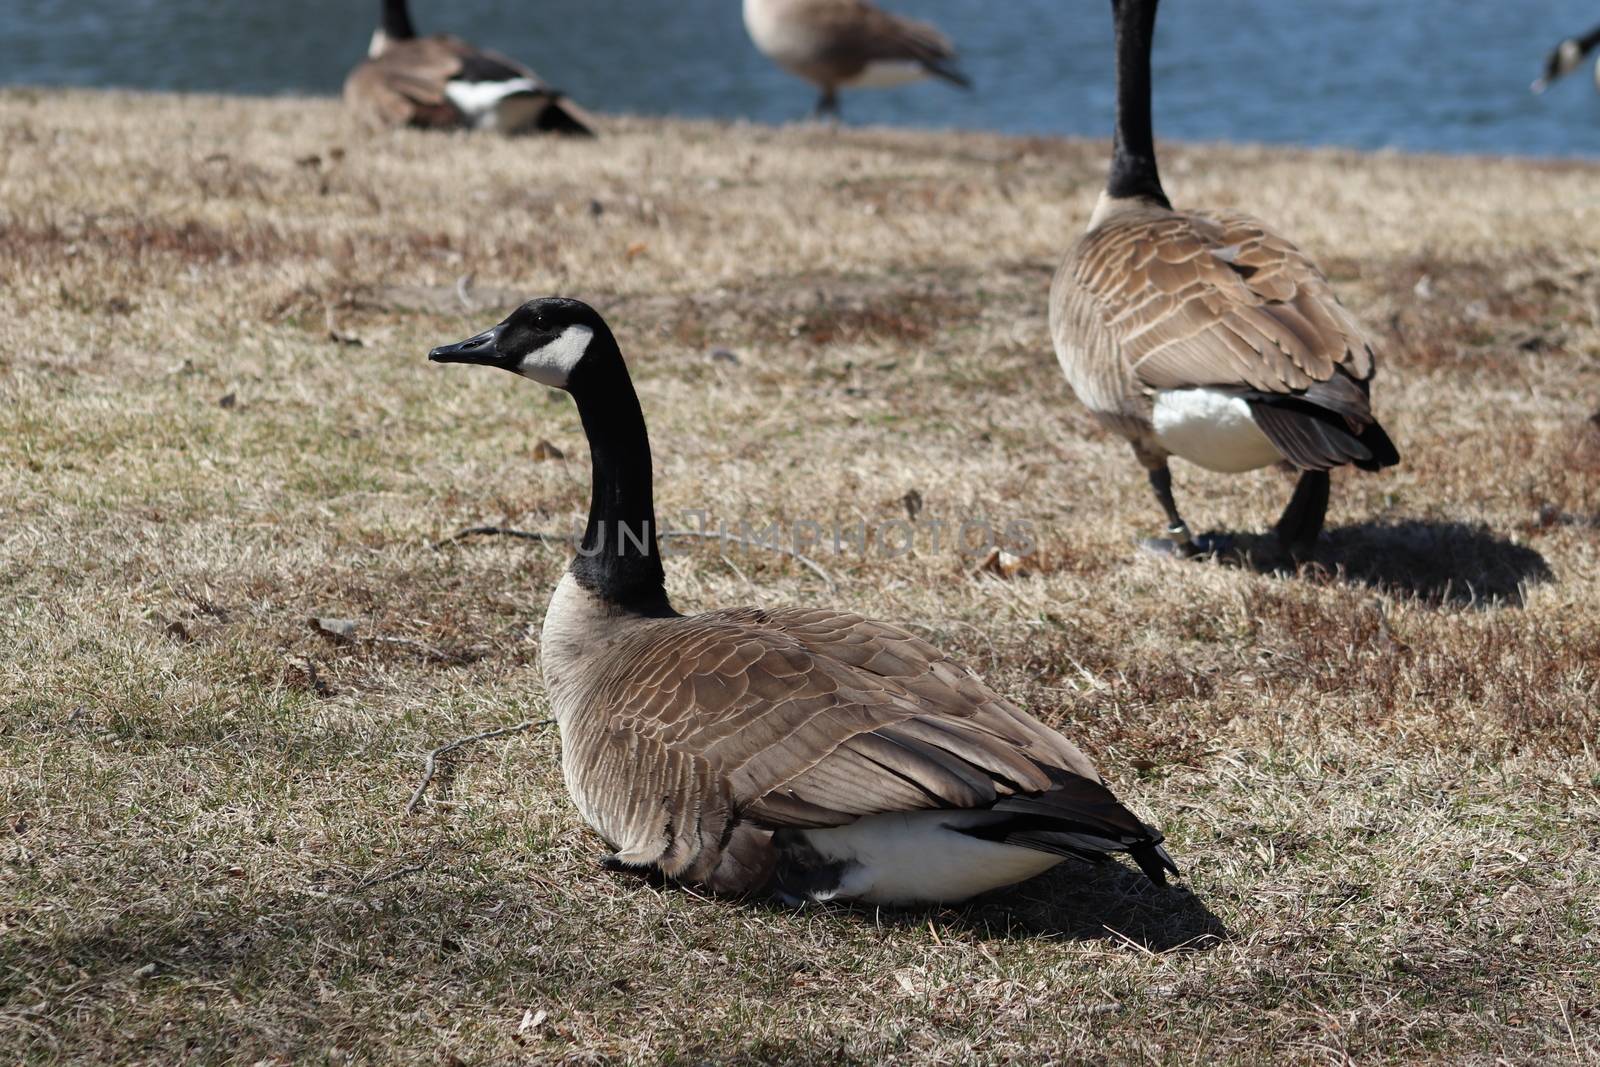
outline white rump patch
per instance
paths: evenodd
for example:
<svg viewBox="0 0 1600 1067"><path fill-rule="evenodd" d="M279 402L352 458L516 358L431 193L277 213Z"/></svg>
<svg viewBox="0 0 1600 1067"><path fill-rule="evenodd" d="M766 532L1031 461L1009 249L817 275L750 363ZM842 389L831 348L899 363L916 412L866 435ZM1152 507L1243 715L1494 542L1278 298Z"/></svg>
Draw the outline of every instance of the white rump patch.
<svg viewBox="0 0 1600 1067"><path fill-rule="evenodd" d="M850 861L835 897L876 903L955 902L1031 878L1063 861L1061 856L973 837L952 828L977 826L1006 818L987 811L931 811L869 815L843 827L802 831L806 840L824 859Z"/></svg>
<svg viewBox="0 0 1600 1067"><path fill-rule="evenodd" d="M1581 46L1578 41L1572 39L1562 40L1559 49L1559 57L1558 74L1564 76L1574 70L1581 63L1583 54Z"/></svg>
<svg viewBox="0 0 1600 1067"><path fill-rule="evenodd" d="M841 84L854 88L877 88L890 87L920 80L929 76L927 70L918 62L900 60L898 61L875 61L867 65L862 72L852 79Z"/></svg>
<svg viewBox="0 0 1600 1067"><path fill-rule="evenodd" d="M445 88L446 96L466 117L472 125L487 128L495 128L497 121L497 110L502 100L517 93L530 92L541 88L537 82L529 78L517 78L509 80L486 82L473 82L454 80L447 82Z"/></svg>
<svg viewBox="0 0 1600 1067"><path fill-rule="evenodd" d="M524 357L517 369L518 374L552 388L565 388L573 369L582 359L593 336L593 329L582 325L572 325L565 328L557 338Z"/></svg>
<svg viewBox="0 0 1600 1067"><path fill-rule="evenodd" d="M1248 403L1243 399L1218 390L1195 388L1159 391L1155 397L1153 421L1157 439L1170 452L1206 469L1227 473L1243 472L1271 465L1283 458L1252 418Z"/></svg>

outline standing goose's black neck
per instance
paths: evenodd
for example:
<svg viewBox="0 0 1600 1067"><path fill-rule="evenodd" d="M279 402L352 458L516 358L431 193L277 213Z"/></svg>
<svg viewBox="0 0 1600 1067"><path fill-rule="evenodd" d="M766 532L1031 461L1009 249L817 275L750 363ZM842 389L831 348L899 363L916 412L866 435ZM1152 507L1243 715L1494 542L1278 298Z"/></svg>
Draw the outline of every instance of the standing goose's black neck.
<svg viewBox="0 0 1600 1067"><path fill-rule="evenodd" d="M1171 208L1160 182L1153 143L1152 114L1151 52L1158 0L1112 0L1116 42L1116 120L1113 156L1106 192L1112 199L1143 198Z"/></svg>
<svg viewBox="0 0 1600 1067"><path fill-rule="evenodd" d="M648 615L673 614L665 590L654 515L651 453L642 410L621 353L609 331L603 327L595 333L586 357L574 371L567 387L575 399L591 451L592 467L591 505L584 537L569 570L580 585L617 607Z"/></svg>
<svg viewBox="0 0 1600 1067"><path fill-rule="evenodd" d="M391 40L407 40L415 38L416 34L408 12L406 0L384 0L382 20L381 24L384 35Z"/></svg>

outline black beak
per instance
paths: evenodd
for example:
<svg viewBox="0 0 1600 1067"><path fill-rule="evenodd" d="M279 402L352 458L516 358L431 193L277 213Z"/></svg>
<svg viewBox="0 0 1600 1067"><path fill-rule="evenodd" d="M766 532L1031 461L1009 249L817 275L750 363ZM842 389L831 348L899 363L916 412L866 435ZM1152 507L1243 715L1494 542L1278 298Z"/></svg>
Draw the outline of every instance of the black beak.
<svg viewBox="0 0 1600 1067"><path fill-rule="evenodd" d="M498 366L504 362L504 358L499 352L496 344L502 329L499 325L490 330L460 342L434 348L428 355L431 362L477 364Z"/></svg>

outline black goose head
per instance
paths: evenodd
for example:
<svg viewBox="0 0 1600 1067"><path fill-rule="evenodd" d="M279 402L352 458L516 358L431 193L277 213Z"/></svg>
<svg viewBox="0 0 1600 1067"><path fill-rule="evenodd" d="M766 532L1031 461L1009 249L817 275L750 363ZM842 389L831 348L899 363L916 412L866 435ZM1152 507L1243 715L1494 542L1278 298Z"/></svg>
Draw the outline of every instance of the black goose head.
<svg viewBox="0 0 1600 1067"><path fill-rule="evenodd" d="M1572 72L1582 62L1585 52L1582 42L1575 38L1563 39L1547 56L1541 76L1531 86L1533 93L1541 93L1552 83Z"/></svg>
<svg viewBox="0 0 1600 1067"><path fill-rule="evenodd" d="M444 363L470 363L502 368L550 387L570 391L615 349L615 342L600 315L581 301L555 296L528 301L493 328L460 342L435 348L429 354L430 361Z"/></svg>

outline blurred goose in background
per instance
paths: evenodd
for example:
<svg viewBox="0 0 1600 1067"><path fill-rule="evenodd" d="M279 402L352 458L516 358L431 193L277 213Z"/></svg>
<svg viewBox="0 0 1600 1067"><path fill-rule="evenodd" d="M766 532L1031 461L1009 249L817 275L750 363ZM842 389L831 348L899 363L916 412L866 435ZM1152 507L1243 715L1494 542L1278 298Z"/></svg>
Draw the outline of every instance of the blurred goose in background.
<svg viewBox="0 0 1600 1067"><path fill-rule="evenodd" d="M1600 44L1600 26L1582 37L1564 39L1546 56L1543 74L1531 84L1531 91L1537 94L1545 91L1550 84L1572 72L1583 62L1584 58ZM1596 64L1594 73L1596 88L1600 91L1600 63Z"/></svg>
<svg viewBox="0 0 1600 1067"><path fill-rule="evenodd" d="M508 134L543 132L591 135L595 127L592 118L558 91L546 86L530 69L498 53L478 49L450 35L416 36L405 0L383 0L381 25L372 36L368 57L349 74L342 93L347 106L370 125L486 129Z"/></svg>
<svg viewBox="0 0 1600 1067"><path fill-rule="evenodd" d="M528 302L491 330L430 352L431 361L496 366L573 395L590 446L593 476L590 514L579 552L554 592L543 625L540 656L551 708L561 730L563 775L578 810L616 852L604 862L610 868L650 870L724 894L769 893L791 902L837 898L883 903L954 901L1032 877L1072 856L1096 861L1126 851L1157 884L1177 869L1154 831L1116 800L1085 756L1063 736L998 695L967 669L909 631L838 610L743 608L680 616L668 602L656 536L650 447L641 408L614 336L599 315L580 301L550 298Z"/></svg>
<svg viewBox="0 0 1600 1067"><path fill-rule="evenodd" d="M843 88L895 86L933 76L965 89L972 85L956 65L956 52L950 40L933 25L883 11L866 0L743 0L743 17L748 33L759 50L780 67L816 85L821 91L814 114L839 116L838 89Z"/></svg>
<svg viewBox="0 0 1600 1067"><path fill-rule="evenodd" d="M1281 544L1298 560L1310 556L1326 515L1330 468L1350 464L1370 471L1398 463L1398 452L1372 412L1368 395L1376 359L1367 333L1337 299L1322 272L1297 247L1249 215L1174 211L1159 181L1152 133L1150 60L1157 0L1112 0L1116 40L1117 97L1114 148L1108 181L1084 234L1068 253L1054 278L1049 309L1056 356L1077 396L1104 424L1129 440L1165 514L1169 537L1146 542L1147 547L1186 556L1219 548L1213 540L1193 538L1174 501L1168 459L1173 454L1213 471L1242 472L1285 461L1302 471L1295 492L1276 529Z"/></svg>

